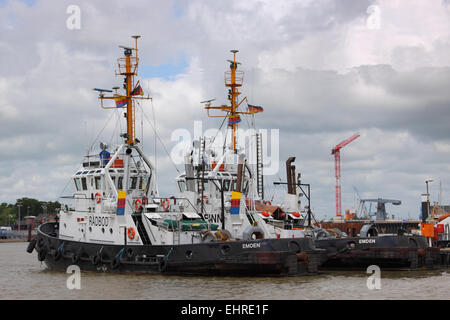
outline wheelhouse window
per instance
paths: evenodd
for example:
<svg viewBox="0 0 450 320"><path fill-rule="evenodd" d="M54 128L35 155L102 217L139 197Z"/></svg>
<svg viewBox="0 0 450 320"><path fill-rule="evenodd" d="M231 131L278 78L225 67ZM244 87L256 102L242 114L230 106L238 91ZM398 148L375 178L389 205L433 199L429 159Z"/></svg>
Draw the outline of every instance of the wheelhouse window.
<svg viewBox="0 0 450 320"><path fill-rule="evenodd" d="M139 178L135 177L131 177L130 180L130 189L136 189L137 185L137 179Z"/></svg>
<svg viewBox="0 0 450 320"><path fill-rule="evenodd" d="M225 180L224 179L223 184L224 191L229 191L230 189L230 180Z"/></svg>
<svg viewBox="0 0 450 320"><path fill-rule="evenodd" d="M82 188L82 190L86 190L88 189L87 186L87 182L86 177L82 177L84 178L81 178Z"/></svg>
<svg viewBox="0 0 450 320"><path fill-rule="evenodd" d="M79 178L75 178L74 180L76 189L77 191L81 191L82 190L81 183Z"/></svg>
<svg viewBox="0 0 450 320"><path fill-rule="evenodd" d="M148 176L144 176L144 178L143 176L141 182L140 186L141 184L141 189L144 190L146 190L148 184L149 178Z"/></svg>
<svg viewBox="0 0 450 320"><path fill-rule="evenodd" d="M101 190L101 177L95 177L95 187L97 190Z"/></svg>
<svg viewBox="0 0 450 320"><path fill-rule="evenodd" d="M180 192L184 192L186 189L186 185L185 181L181 180L182 181L178 181L178 185L179 189Z"/></svg>

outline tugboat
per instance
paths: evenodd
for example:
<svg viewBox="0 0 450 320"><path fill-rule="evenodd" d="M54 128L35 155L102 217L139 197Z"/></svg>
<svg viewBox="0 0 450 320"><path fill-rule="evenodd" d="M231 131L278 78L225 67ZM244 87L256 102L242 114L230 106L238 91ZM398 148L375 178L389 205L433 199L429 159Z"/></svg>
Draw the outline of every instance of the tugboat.
<svg viewBox="0 0 450 320"><path fill-rule="evenodd" d="M385 270L401 270L423 268L421 267L432 268L440 266L440 260L439 249L428 245L427 238L421 235L414 234L405 228L401 228L394 233L381 233L377 225L370 221L363 224L357 235L349 235L336 227L332 228L327 228L317 221L311 223L310 203L307 208L308 214L308 219L304 219L303 227L313 236L316 247L327 250L327 257L320 266L320 270L333 269L343 270L364 269L371 265L376 265ZM310 200L310 184L301 184L300 175L296 178L295 168L292 164L294 158L290 157L286 163L286 167L288 179L287 183L276 183L288 185L288 194L296 194L295 186L301 187L306 185L308 190L305 196Z"/></svg>
<svg viewBox="0 0 450 320"><path fill-rule="evenodd" d="M430 268L436 265L440 254L433 248L429 248L426 238L408 233L408 230L403 230L398 234L381 235L375 225L369 223L363 226L359 235L349 236L338 229L328 230L313 222L313 215L311 209L311 185L301 181L301 174L296 174L294 162L296 157L290 157L286 162L286 170L287 182L273 182L287 186L287 192L284 199L280 205L272 205L270 201L264 199L262 136L255 131L247 136L253 143L247 155L244 145L239 143L237 128L243 117L251 116L262 111L262 107L250 105L245 97L239 100L240 90L243 84L243 71L236 71L239 64L236 60L237 50L232 50L234 60L229 60L231 70L225 73L225 85L228 89L228 99L231 105L211 106L213 99L204 101L209 118L224 118L222 125L228 120L227 132L232 136L226 138L224 146L214 144L216 136L212 137L203 136L193 142L192 147L185 153L185 171L176 178L179 197L187 199L209 223L221 223L221 228L227 231L227 237L237 237L245 239L286 239L300 241L313 240L316 247L324 250L326 254L321 255L320 269L364 269L374 264L386 269L413 269L425 266ZM307 199L307 205L301 206L301 195ZM247 109L242 111L238 108L247 101ZM226 112L226 115L210 114L214 111Z"/></svg>
<svg viewBox="0 0 450 320"><path fill-rule="evenodd" d="M145 95L135 78L138 74L138 36L134 36L135 48L120 46L124 51L124 57L118 59L118 75L124 77L123 94L116 86L113 90L97 89L102 108L107 109L124 108L128 131L121 135L125 142L108 151L109 147L100 143L101 152L86 156L80 167L72 176L75 192L72 197L74 203L73 208L65 204L60 210L57 221L45 223L39 226L36 238L31 241L27 249L30 253L36 249L39 262L43 260L50 269L65 270L71 265L77 265L83 270L110 272L121 272L211 275L269 275L278 276L316 273L324 250L316 249L312 240L305 238L276 239L260 236L257 229L249 229L250 235L244 234L243 229L236 229L223 216L219 223L210 223L203 210L199 211L192 197L160 197L155 176L155 167L142 151L139 140L135 134L135 100L152 98ZM235 90L238 86L235 81L237 63L233 60L231 68L232 90L237 97ZM242 200L233 202L238 217L244 216ZM223 186L227 185L230 176L222 175L213 180ZM239 195L243 184L232 185L234 195ZM104 101L114 101L115 106L105 106ZM226 211L223 200L220 205L220 212ZM196 181L188 176L186 180L187 184ZM242 175L242 165L237 165Z"/></svg>

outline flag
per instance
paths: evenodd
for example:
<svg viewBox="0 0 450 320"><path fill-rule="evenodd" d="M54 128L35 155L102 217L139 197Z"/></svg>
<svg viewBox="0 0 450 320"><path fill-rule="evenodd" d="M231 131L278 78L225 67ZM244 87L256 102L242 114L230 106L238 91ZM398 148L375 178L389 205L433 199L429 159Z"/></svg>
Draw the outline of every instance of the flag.
<svg viewBox="0 0 450 320"><path fill-rule="evenodd" d="M237 114L235 115L230 115L228 121L228 125L232 125L240 122L241 120L239 115Z"/></svg>
<svg viewBox="0 0 450 320"><path fill-rule="evenodd" d="M127 191L119 190L118 190L118 197L117 206L116 215L124 215L125 211L126 192Z"/></svg>
<svg viewBox="0 0 450 320"><path fill-rule="evenodd" d="M251 114L262 112L265 110L260 106L256 106L248 104L248 109Z"/></svg>
<svg viewBox="0 0 450 320"><path fill-rule="evenodd" d="M232 191L231 202L230 214L239 214L240 209L241 193L239 192Z"/></svg>
<svg viewBox="0 0 450 320"><path fill-rule="evenodd" d="M131 93L132 96L137 95L144 95L143 89L141 87L139 83Z"/></svg>
<svg viewBox="0 0 450 320"><path fill-rule="evenodd" d="M128 100L127 97L121 96L116 96L118 97L114 97L114 98L116 105L117 108L123 107L127 105L128 104Z"/></svg>

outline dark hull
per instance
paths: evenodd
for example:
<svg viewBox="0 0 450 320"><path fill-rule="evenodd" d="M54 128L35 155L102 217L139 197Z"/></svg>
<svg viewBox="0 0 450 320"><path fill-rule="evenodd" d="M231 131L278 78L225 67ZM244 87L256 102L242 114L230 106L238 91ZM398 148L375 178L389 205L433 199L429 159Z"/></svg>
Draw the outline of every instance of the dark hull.
<svg viewBox="0 0 450 320"><path fill-rule="evenodd" d="M419 236L402 236L392 235L366 238L360 237L356 237L333 239L329 238L325 239L315 240L316 247L327 250L328 259L319 267L322 269L351 270L356 269L365 269L371 265L376 265L383 269L392 269L411 270L425 267L432 268L441 266L441 260L439 248L428 247L426 238Z"/></svg>
<svg viewBox="0 0 450 320"><path fill-rule="evenodd" d="M55 223L47 223L39 227L35 245L39 260L44 261L50 269L65 270L71 265L78 265L82 271L123 272L158 274L209 275L281 276L288 275L303 275L316 273L320 264L324 260L325 250L316 249L312 240L307 238L291 239L268 239L244 241L213 242L197 244L169 245L142 245L138 246L110 245L95 244L63 240L58 238L55 232Z"/></svg>

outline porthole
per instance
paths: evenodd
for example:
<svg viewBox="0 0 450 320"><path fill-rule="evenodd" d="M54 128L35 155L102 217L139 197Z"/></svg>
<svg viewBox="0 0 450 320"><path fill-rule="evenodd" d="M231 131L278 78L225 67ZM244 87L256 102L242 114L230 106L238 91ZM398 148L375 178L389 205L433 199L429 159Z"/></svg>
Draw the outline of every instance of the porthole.
<svg viewBox="0 0 450 320"><path fill-rule="evenodd" d="M112 235L113 233L113 229L111 227L109 230Z"/></svg>
<svg viewBox="0 0 450 320"><path fill-rule="evenodd" d="M185 255L187 259L191 259L193 254L194 253L190 250L187 250Z"/></svg>
<svg viewBox="0 0 450 320"><path fill-rule="evenodd" d="M105 233L105 229L103 228L101 229L102 233Z"/></svg>

